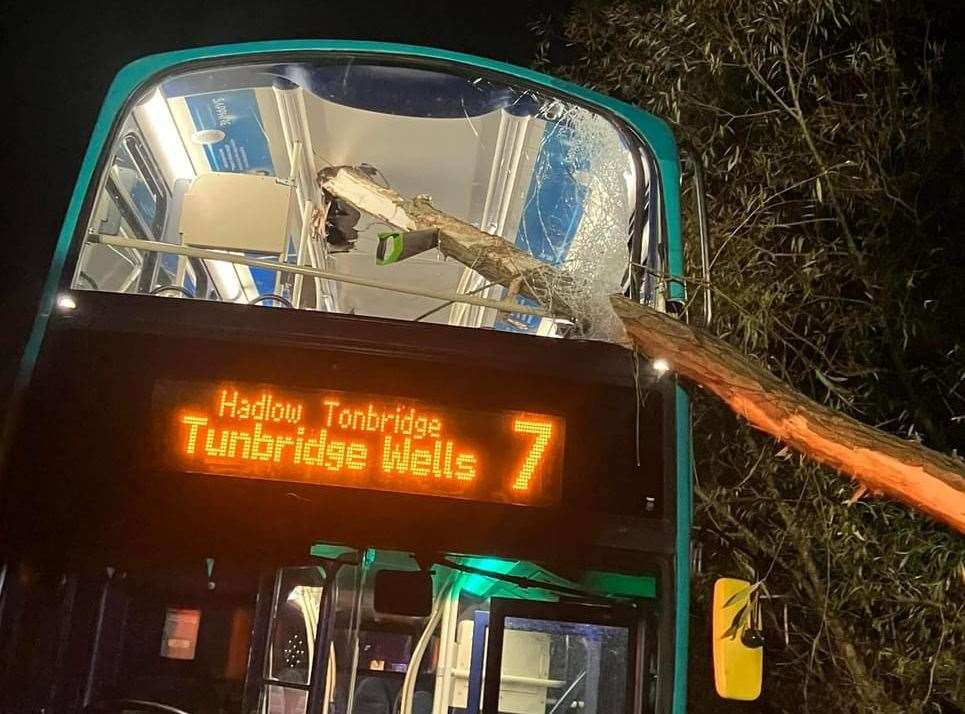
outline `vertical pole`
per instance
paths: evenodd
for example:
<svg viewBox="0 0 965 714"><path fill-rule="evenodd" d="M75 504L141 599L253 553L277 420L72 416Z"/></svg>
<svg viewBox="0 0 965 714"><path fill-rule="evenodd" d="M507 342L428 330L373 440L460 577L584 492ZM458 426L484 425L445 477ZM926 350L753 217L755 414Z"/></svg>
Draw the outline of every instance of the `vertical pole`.
<svg viewBox="0 0 965 714"><path fill-rule="evenodd" d="M55 657L50 670L50 683L48 692L47 705L54 709L59 708L59 701L65 686L64 662L66 658L74 624L74 610L76 603L79 576L66 574L62 575L61 586L63 593L60 614L60 623Z"/></svg>
<svg viewBox="0 0 965 714"><path fill-rule="evenodd" d="M100 655L105 614L114 572L113 567L107 567L105 574L105 578L101 588L99 600L93 640L82 700L82 706L87 706L94 698L97 682L97 671L100 661Z"/></svg>
<svg viewBox="0 0 965 714"><path fill-rule="evenodd" d="M588 647L586 669L584 679L584 713L589 714L607 714L599 711L598 701L600 685L602 652L602 634ZM634 673L628 668L626 674L628 678L632 678ZM633 644L628 642L628 648ZM626 711L626 702L623 709Z"/></svg>
<svg viewBox="0 0 965 714"><path fill-rule="evenodd" d="M0 623L3 623L3 616L4 606L6 599L7 592L6 588L8 565L5 561L0 568Z"/></svg>
<svg viewBox="0 0 965 714"><path fill-rule="evenodd" d="M336 576L343 562L323 560L321 566L325 573L325 585L320 606L315 636L314 653L310 677L310 686L306 713L313 714L323 711L327 689L326 684L334 632L334 617L336 590Z"/></svg>
<svg viewBox="0 0 965 714"><path fill-rule="evenodd" d="M312 215L312 204L306 200L301 208L301 226L296 259L296 265L301 266L305 264L306 255L308 250L311 229ZM301 309L301 301L304 276L296 273L294 280L292 302L296 309Z"/></svg>
<svg viewBox="0 0 965 714"><path fill-rule="evenodd" d="M242 712L253 712L257 710L267 666L268 645L271 634L272 614L277 598L279 579L276 570L263 570L259 575L254 621L251 633L247 670L243 691Z"/></svg>

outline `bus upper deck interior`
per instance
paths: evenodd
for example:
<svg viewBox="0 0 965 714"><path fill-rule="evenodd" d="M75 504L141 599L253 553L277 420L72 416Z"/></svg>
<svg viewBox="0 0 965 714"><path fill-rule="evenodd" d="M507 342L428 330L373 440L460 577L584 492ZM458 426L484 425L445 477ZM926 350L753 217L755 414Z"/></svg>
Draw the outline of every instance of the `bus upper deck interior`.
<svg viewBox="0 0 965 714"><path fill-rule="evenodd" d="M178 55L129 70L141 79L100 121L56 267L7 454L3 482L4 559L0 617L0 709L7 711L146 711L377 714L540 714L678 711L682 672L679 543L682 399L674 386L594 330L606 313L592 297L621 293L660 307L666 297L654 276L668 269L667 167L658 142L620 108L523 70L416 49L372 51L335 48ZM365 210L367 199L334 194L323 182L344 167L402 198L426 196L437 211L497 237L580 282L586 316L559 315L518 284L496 281L443 249L438 230L408 230Z"/></svg>

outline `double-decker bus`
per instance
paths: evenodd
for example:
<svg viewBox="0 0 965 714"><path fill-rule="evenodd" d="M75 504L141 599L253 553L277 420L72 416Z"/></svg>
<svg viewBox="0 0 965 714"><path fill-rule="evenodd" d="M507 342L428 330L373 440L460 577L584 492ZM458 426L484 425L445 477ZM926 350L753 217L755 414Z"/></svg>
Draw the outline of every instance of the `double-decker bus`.
<svg viewBox="0 0 965 714"><path fill-rule="evenodd" d="M4 438L0 612L0 708L4 711L517 714L681 712L686 708L689 591L690 465L687 396L672 380L587 326L605 317L591 298L583 318L560 314L530 291L445 248L445 229L405 225L380 200L429 196L433 210L578 280L589 295L623 294L662 310L683 303L679 156L667 125L639 109L529 70L451 52L376 43L296 41L194 49L145 58L123 69L108 92L73 194L17 384ZM719 647L735 649L718 669L718 689L726 696L753 697L760 652L732 636L743 627L740 613ZM347 166L362 189L338 191L326 180ZM737 611L743 590L731 581L722 610Z"/></svg>

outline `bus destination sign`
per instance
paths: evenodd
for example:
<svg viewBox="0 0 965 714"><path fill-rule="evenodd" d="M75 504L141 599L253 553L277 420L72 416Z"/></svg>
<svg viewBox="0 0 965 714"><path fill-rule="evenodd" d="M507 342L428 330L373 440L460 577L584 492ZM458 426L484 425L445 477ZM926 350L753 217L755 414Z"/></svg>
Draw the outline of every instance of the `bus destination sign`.
<svg viewBox="0 0 965 714"><path fill-rule="evenodd" d="M155 388L152 418L162 446L161 460L168 469L211 475L407 493L521 505L546 506L559 503L566 423L561 416L529 412L473 410L393 396L333 390L294 390L259 384L159 381Z"/></svg>

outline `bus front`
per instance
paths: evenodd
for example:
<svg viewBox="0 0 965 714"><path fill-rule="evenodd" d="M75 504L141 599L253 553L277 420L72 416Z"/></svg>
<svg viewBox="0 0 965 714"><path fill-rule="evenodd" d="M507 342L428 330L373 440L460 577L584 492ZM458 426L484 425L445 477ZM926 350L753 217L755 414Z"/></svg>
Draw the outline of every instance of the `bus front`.
<svg viewBox="0 0 965 714"><path fill-rule="evenodd" d="M100 116L62 234L8 425L2 486L3 572L0 623L0 708L6 711L107 711L553 714L579 709L588 714L684 711L690 500L687 401L676 385L607 337L606 297L617 292L661 309L677 296L654 277L679 274L678 158L667 127L638 109L528 70L443 51L370 43L305 41L191 50L147 58L121 71ZM565 289L586 299L553 301Z"/></svg>

